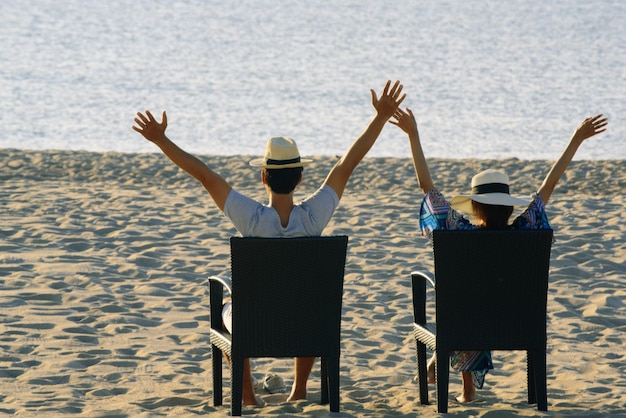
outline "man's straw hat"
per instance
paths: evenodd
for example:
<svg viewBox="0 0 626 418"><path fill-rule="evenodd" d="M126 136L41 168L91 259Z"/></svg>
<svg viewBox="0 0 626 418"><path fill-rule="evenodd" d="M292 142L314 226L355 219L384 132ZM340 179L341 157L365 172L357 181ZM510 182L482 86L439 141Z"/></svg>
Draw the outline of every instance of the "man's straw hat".
<svg viewBox="0 0 626 418"><path fill-rule="evenodd" d="M273 169L301 167L312 162L312 160L306 159L301 159L297 146L294 140L288 137L274 137L269 139L267 143L264 157L255 159L250 161L249 164L254 167Z"/></svg>

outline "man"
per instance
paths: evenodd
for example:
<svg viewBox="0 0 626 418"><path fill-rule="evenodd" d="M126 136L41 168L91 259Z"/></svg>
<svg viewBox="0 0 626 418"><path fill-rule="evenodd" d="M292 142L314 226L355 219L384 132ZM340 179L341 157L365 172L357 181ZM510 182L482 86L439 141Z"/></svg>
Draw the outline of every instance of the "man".
<svg viewBox="0 0 626 418"><path fill-rule="evenodd" d="M167 119L165 110L162 115L162 122L158 123L150 112L137 113L134 129L156 145L177 165L202 183L220 210L229 217L242 236L283 237L321 235L337 206L352 173L358 164L371 148L385 125L405 98L401 93L403 88L398 80L392 85L388 80L379 100L374 90L370 90L376 114L361 135L356 139L347 152L334 166L319 189L300 203L294 205L294 189L302 180L302 167L312 161L301 159L296 144L292 139L284 137L272 138L268 141L264 158L251 161L251 165L262 169L261 177L269 198L268 204L264 205L237 192L218 174L197 158L178 147L165 134ZM306 399L306 386L315 358L295 358L295 379L288 401ZM243 400L244 405L260 406L263 402L255 396L248 358L244 365ZM223 314L225 326L230 330L230 304L226 303Z"/></svg>

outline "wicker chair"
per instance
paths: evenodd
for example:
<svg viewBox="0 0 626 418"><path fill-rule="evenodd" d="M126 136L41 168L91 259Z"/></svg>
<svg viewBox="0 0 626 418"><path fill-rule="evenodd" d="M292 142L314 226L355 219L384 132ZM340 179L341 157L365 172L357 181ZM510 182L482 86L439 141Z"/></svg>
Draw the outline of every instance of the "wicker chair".
<svg viewBox="0 0 626 418"><path fill-rule="evenodd" d="M552 230L460 231L434 231L433 243L436 284L433 277L424 272L412 272L414 320L414 335L417 347L417 368L421 404L428 404L426 347L436 352L436 388L438 412L445 413L448 407L449 358L451 351L527 350L528 403L537 403L538 410L547 411L546 352L546 310ZM435 286L435 327L426 321L426 282Z"/></svg>
<svg viewBox="0 0 626 418"><path fill-rule="evenodd" d="M210 337L212 349L214 405L222 405L222 351L231 358L231 407L233 416L241 416L242 402L243 358L265 357L321 357L321 404L330 404L330 411L339 412L340 329L343 283L348 237L343 236L328 237L278 238L246 238L234 237L230 239L231 256L233 316L232 335L222 328L221 311L224 289L229 283L221 277L216 276L210 277Z"/></svg>

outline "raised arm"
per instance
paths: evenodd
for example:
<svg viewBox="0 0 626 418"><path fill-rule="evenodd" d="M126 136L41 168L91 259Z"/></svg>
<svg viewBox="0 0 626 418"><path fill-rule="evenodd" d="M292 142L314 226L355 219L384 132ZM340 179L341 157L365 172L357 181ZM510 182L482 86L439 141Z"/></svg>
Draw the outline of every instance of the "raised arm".
<svg viewBox="0 0 626 418"><path fill-rule="evenodd" d="M158 146L169 159L182 169L201 182L202 184L209 193L218 207L223 211L226 200L232 187L219 175L213 171L204 163L194 156L184 151L175 144L164 134L167 127L167 118L165 110L162 115L162 122L158 123L150 112L146 110L145 115L139 112L134 120L136 125L132 127L133 129Z"/></svg>
<svg viewBox="0 0 626 418"><path fill-rule="evenodd" d="M324 183L330 186L337 194L339 198L341 198L346 185L353 171L362 159L372 147L386 123L404 99L406 95L400 96L403 88L399 81L396 81L392 87L390 79L386 84L379 100L375 91L371 89L372 103L377 113L365 130L355 141L346 153L335 165L329 173Z"/></svg>
<svg viewBox="0 0 626 418"><path fill-rule="evenodd" d="M404 111L398 108L394 114L395 122L393 119L389 122L399 127L408 135L411 148L414 167L419 185L425 194L434 188L432 179L423 151L420 141L417 124L412 111L408 108Z"/></svg>
<svg viewBox="0 0 626 418"><path fill-rule="evenodd" d="M578 148L582 143L586 139L605 131L609 120L601 114L592 117L586 118L577 128L571 138L566 148L558 159L554 164L537 192L546 205L557 183L573 158Z"/></svg>

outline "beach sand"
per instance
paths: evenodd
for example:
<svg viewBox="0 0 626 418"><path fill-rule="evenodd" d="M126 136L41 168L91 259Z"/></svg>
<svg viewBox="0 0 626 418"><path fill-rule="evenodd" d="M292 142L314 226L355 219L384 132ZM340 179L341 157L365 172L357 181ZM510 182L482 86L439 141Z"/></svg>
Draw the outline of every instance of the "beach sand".
<svg viewBox="0 0 626 418"><path fill-rule="evenodd" d="M212 405L207 276L229 272L228 238L237 233L198 183L159 154L133 154L60 151L28 151L0 149L1 206L0 216L0 415L35 416L85 416L89 417L228 416L230 409L229 370L225 367L225 405ZM573 162L553 195L547 210L556 235L552 258L548 308L548 414L539 414L535 406L526 404L526 364L523 352L494 352L495 369L489 375L476 403L459 405L451 397L461 389L458 373L451 373L449 415L486 417L523 416L626 416L626 223L624 216L626 181L625 160ZM269 404L263 409L244 408L244 415L337 417L437 416L433 385L430 405L420 405L415 375L415 348L411 335L410 270L432 268L432 255L428 240L419 234L417 218L421 198L410 159L368 158L358 167L325 234L350 235L343 304L340 414L331 414L320 404L319 361L309 380L309 400L285 404L285 395L260 394ZM472 173L496 165L508 171L517 195L531 195L540 184L551 163L547 161L497 160L433 160L429 161L437 186L449 196L466 190ZM258 171L247 166L248 156L203 158L240 191L264 200ZM306 171L297 199L318 188L336 158L320 157ZM254 377L260 380L267 371L278 373L289 386L293 378L291 359L257 359L253 361Z"/></svg>

